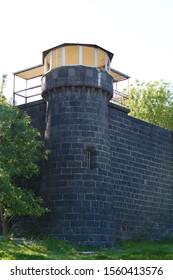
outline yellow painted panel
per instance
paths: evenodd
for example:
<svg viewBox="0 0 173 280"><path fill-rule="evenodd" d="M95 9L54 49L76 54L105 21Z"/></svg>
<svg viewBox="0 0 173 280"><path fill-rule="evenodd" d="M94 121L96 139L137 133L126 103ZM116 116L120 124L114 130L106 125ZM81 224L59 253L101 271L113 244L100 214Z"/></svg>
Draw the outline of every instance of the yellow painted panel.
<svg viewBox="0 0 173 280"><path fill-rule="evenodd" d="M91 47L83 47L83 65L95 66L95 49Z"/></svg>
<svg viewBox="0 0 173 280"><path fill-rule="evenodd" d="M61 67L62 65L62 48L58 48L57 51L57 63L58 65L56 66Z"/></svg>
<svg viewBox="0 0 173 280"><path fill-rule="evenodd" d="M74 65L79 64L79 46L69 46L65 47L65 65Z"/></svg>
<svg viewBox="0 0 173 280"><path fill-rule="evenodd" d="M56 68L57 66L57 65L56 62L57 64L56 59L56 52L57 50L56 49L52 51L52 68Z"/></svg>
<svg viewBox="0 0 173 280"><path fill-rule="evenodd" d="M106 53L103 51L99 49L98 50L98 67L101 68L105 69L106 61Z"/></svg>

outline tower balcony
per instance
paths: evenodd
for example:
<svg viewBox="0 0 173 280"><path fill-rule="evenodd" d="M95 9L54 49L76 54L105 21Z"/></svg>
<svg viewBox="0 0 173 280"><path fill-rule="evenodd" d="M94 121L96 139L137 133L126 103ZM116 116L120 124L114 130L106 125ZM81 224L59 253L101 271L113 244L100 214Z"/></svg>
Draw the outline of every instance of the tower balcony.
<svg viewBox="0 0 173 280"><path fill-rule="evenodd" d="M54 69L66 66L74 66L81 65L89 67L95 67L95 68L107 71L112 77L115 85L114 95L112 101L117 103L121 102L121 105L123 105L122 101L124 97L122 95L118 90L117 87L120 81L129 80L129 76L111 68L111 62L114 54L96 45L88 44L84 44L66 43L47 50L42 52L42 64L19 71L14 73L13 96L13 104L16 105L26 103L40 99L42 99L42 94L41 89L42 79L46 74Z"/></svg>

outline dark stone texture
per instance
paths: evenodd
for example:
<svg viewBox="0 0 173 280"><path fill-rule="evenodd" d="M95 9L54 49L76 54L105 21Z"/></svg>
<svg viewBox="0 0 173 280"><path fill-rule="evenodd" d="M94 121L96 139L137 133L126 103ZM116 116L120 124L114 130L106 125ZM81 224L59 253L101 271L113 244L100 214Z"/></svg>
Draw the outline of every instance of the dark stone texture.
<svg viewBox="0 0 173 280"><path fill-rule="evenodd" d="M158 239L173 235L173 213L172 209L173 203L173 151L172 132L128 116L126 112L114 105L110 104L109 109L109 130L111 150L111 161L112 171L114 175L114 221L116 238L139 238Z"/></svg>
<svg viewBox="0 0 173 280"><path fill-rule="evenodd" d="M44 198L52 212L39 220L39 227L41 233L47 234L78 243L78 244L108 247L114 246L117 239L140 238L158 239L173 235L173 145L172 132L128 116L129 110L109 102L112 96L112 79L105 71L90 67L78 66L67 66L50 72L44 77L42 86L43 97L47 100L22 106L30 114L34 126L40 130L51 153L48 161L43 164L39 179L36 180L37 190ZM89 167L88 160L92 161Z"/></svg>
<svg viewBox="0 0 173 280"><path fill-rule="evenodd" d="M52 218L47 225L47 233L57 235L72 241L85 245L86 243L95 246L99 242L101 246L106 247L105 238L102 238L103 234L100 225L100 221L104 221L107 226L107 241L112 247L115 242L112 219L113 203L108 203L105 208L103 201L107 196L112 202L112 187L111 180L107 180L108 173L111 172L108 123L108 103L112 95L112 78L105 71L89 67L77 66L73 67L71 66L53 70L45 76L44 83L42 87L43 95L47 102L46 118L47 120L45 136L47 146L51 151L49 161L44 164L44 174L50 174L50 176L45 175L42 181L41 189L41 193L45 198L52 211ZM97 176L98 185L93 175ZM60 200L56 198L61 194ZM58 214L63 212L63 216ZM53 191L54 196L50 195ZM65 223L68 220L70 224ZM87 160L91 161L90 165ZM102 197L99 193L103 193ZM89 214L88 219L86 214Z"/></svg>
<svg viewBox="0 0 173 280"><path fill-rule="evenodd" d="M42 91L42 95L45 96L49 90L56 89L64 87L80 86L85 87L92 87L100 89L105 91L112 95L113 93L113 88L112 77L105 71L101 69L98 69L94 67L78 66L65 66L60 68L54 69L48 73L43 77ZM71 104L73 107L73 105L77 106L73 99ZM85 94L85 90L81 93ZM82 109L79 105L80 109Z"/></svg>

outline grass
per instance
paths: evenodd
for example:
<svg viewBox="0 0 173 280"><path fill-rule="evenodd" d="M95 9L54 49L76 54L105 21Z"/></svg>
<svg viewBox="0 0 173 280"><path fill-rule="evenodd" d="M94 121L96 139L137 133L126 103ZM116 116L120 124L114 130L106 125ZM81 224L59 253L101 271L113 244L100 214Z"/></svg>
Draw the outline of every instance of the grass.
<svg viewBox="0 0 173 280"><path fill-rule="evenodd" d="M169 239L161 241L149 241L135 240L124 242L119 243L117 247L113 249L87 248L82 248L70 243L51 238L44 239L35 241L29 241L29 242L24 239L18 243L13 239L6 241L2 238L0 240L0 259L3 260L121 260L173 260L173 239ZM87 252L90 254L83 254L83 252Z"/></svg>

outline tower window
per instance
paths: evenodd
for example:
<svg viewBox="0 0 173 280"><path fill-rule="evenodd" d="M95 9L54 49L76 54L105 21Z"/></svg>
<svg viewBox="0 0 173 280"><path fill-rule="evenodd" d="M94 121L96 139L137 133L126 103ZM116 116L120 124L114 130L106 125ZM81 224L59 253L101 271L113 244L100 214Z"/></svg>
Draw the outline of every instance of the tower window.
<svg viewBox="0 0 173 280"><path fill-rule="evenodd" d="M95 156L96 154L95 147L92 146L88 146L87 149L87 168L90 169L94 169L92 168L96 167L96 156Z"/></svg>

